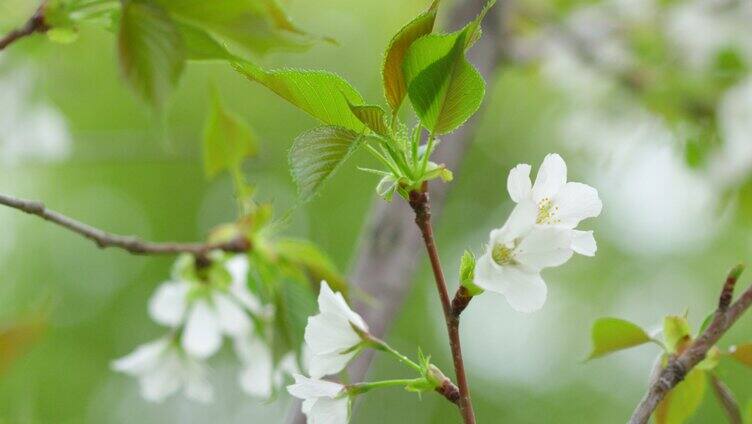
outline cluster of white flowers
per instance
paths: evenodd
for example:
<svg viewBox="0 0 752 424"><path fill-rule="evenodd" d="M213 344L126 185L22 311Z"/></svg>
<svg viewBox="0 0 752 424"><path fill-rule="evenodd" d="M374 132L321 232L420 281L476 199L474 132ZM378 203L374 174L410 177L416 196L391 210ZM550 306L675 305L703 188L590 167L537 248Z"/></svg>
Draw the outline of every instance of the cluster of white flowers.
<svg viewBox="0 0 752 424"><path fill-rule="evenodd" d="M207 403L213 399L213 390L207 379L207 367L204 361L218 352L225 337L231 339L243 369L239 374L240 387L250 395L267 399L282 385L284 375L298 372L294 354L290 352L275 364L269 344L259 326L270 320L274 312L270 305L264 305L247 288L248 265L247 255L237 255L225 261L217 261L229 282L220 277L208 278L204 281L185 269L190 269L187 257L177 262L171 280L162 284L149 301L149 315L154 321L172 329L169 335L139 347L132 353L113 362L112 369L138 378L142 395L147 400L159 402L183 388L187 398Z"/></svg>
<svg viewBox="0 0 752 424"><path fill-rule="evenodd" d="M570 259L574 252L591 257L596 253L596 244L592 231L583 231L575 229L583 219L599 216L603 205L596 189L584 184L567 181L567 168L562 158L556 154L548 154L544 160L533 185L530 178L531 165L521 164L510 170L507 186L511 198L516 204L507 221L501 228L491 231L489 243L485 252L477 261L473 283L483 289L502 294L514 309L523 312L531 312L542 308L547 296L547 288L540 274L544 268L558 266Z"/></svg>
<svg viewBox="0 0 752 424"><path fill-rule="evenodd" d="M368 334L368 328L362 317L350 309L341 293L334 293L326 282L322 281L318 299L319 313L309 318L305 331L305 341L309 356L311 378L295 375L295 384L288 386L288 393L303 400L302 410L307 417L309 424L345 424L349 419L349 411L350 399L346 389L343 385L323 380L322 377L339 373L361 350L364 341L363 336Z"/></svg>

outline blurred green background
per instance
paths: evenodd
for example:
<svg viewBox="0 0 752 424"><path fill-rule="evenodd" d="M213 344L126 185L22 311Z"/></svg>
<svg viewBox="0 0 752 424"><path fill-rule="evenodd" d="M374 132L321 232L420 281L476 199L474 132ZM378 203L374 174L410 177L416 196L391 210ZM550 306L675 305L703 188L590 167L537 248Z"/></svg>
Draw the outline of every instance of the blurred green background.
<svg viewBox="0 0 752 424"><path fill-rule="evenodd" d="M604 213L586 226L595 229L600 251L594 258L576 257L565 266L543 273L549 285L549 300L543 310L530 316L513 312L501 297L486 295L473 302L463 319L463 342L479 423L623 423L642 394L658 347L648 345L586 364L591 321L600 316L619 316L654 329L665 314L688 312L695 329L714 306L725 271L737 262L752 259L752 238L743 215L745 197L728 200L725 189L695 185L712 177L689 168L682 159L684 144L635 147L628 136L579 141L561 127L581 105L553 82L548 67L505 66L490 80L482 122L469 153L458 170L446 208L437 225L439 246L449 275L456 275L460 253L468 247L480 253L489 229L500 226L511 208L505 189L506 172L520 161L538 166L546 152L561 152L570 166L570 179L597 186L604 199ZM262 140L261 156L248 162L246 173L279 212L295 205L295 189L288 171L286 155L293 138L315 122L223 64L191 64L161 117L130 92L120 77L112 34L85 28L78 41L69 45L52 44L40 37L23 41L0 54L0 192L45 201L49 207L109 231L158 240L199 240L216 224L233 219L235 211L230 178L206 182L201 161L201 135L209 103L209 86L216 83L227 105L252 125ZM146 315L146 302L158 283L167 278L172 259L134 256L115 250L100 250L80 237L12 210L0 208L0 322L14 322L49 301L49 329L0 378L0 423L200 423L281 422L290 399L285 395L267 405L242 395L235 382L236 365L228 351L211 361L218 401L206 407L176 397L156 406L140 399L135 380L110 371L109 362L163 333ZM427 5L419 0L346 1L320 0L287 4L290 13L303 28L338 39L340 47L320 43L303 54L274 54L262 59L268 65L326 68L346 77L369 99L381 102L380 67L382 52L394 32ZM346 271L374 195L375 177L354 169L372 160L360 151L314 201L295 210L286 233L316 241ZM441 314L425 259L404 308L387 338L399 350L415 355L418 345L446 370L452 369ZM417 396L396 390L369 393L355 408L352 423L455 423L459 418L453 406L434 395ZM717 370L743 404L752 398L752 370L726 359ZM33 1L0 0L0 30L22 23L34 8ZM692 423L721 422L723 412L709 392ZM752 339L752 321L748 315L722 340L722 347ZM370 379L403 376L401 367L378 355ZM661 137L648 128L634 136L647 143ZM452 4L448 1L441 15L445 22ZM588 132L592 135L608 133L600 128ZM607 159L598 151L612 148Z"/></svg>

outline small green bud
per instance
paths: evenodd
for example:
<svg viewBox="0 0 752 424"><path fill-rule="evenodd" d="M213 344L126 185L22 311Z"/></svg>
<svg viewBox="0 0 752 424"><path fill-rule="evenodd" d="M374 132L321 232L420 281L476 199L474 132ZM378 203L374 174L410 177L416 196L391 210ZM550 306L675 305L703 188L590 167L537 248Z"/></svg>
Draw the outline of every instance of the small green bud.
<svg viewBox="0 0 752 424"><path fill-rule="evenodd" d="M460 280L460 284L465 287L472 296L474 296L482 293L484 291L473 283L474 277L474 272L476 263L476 259L472 252L466 250L461 258L459 278Z"/></svg>

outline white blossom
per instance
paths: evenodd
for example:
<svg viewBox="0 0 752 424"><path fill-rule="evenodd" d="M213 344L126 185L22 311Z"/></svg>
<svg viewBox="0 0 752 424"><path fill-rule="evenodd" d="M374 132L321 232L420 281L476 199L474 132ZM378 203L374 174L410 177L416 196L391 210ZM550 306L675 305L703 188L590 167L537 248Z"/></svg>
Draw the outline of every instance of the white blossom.
<svg viewBox="0 0 752 424"><path fill-rule="evenodd" d="M327 381L309 378L296 374L294 377L296 383L287 387L289 393L293 396L303 400L302 411L306 415L308 424L346 424L349 420L349 407L350 401L343 385Z"/></svg>
<svg viewBox="0 0 752 424"><path fill-rule="evenodd" d="M529 199L521 199L502 228L492 231L486 252L477 260L474 277L474 283L481 288L504 295L511 307L519 312L532 312L541 308L545 302L547 295L547 287L540 274L542 269L563 264L572 256L572 231L564 227L535 225L538 214L538 207Z"/></svg>
<svg viewBox="0 0 752 424"><path fill-rule="evenodd" d="M357 347L362 341L360 336L353 327L367 333L368 327L361 317L350 309L341 293L334 293L326 282L322 280L318 303L320 313L309 318L305 331L305 342L310 351L311 356L309 372L315 379L340 372L357 353Z"/></svg>
<svg viewBox="0 0 752 424"><path fill-rule="evenodd" d="M598 216L602 209L602 203L595 188L582 183L572 182L567 182L567 169L566 164L558 154L549 154L545 158L539 170L534 185L531 181L530 176L531 167L527 164L520 164L511 170L508 177L507 186L510 196L514 202L532 201L537 206L536 225L545 226L557 226L566 228L571 230L572 249L577 253L593 257L597 248L592 231L583 231L574 229L584 219Z"/></svg>
<svg viewBox="0 0 752 424"><path fill-rule="evenodd" d="M207 372L205 366L184 351L174 342L168 338L162 338L140 346L133 352L112 362L111 369L136 377L139 382L141 395L148 401L160 402L182 389L187 398L204 403L213 401L213 390L206 377Z"/></svg>
<svg viewBox="0 0 752 424"><path fill-rule="evenodd" d="M243 366L238 378L239 385L246 393L252 396L267 400L271 398L275 391L280 388L286 375L292 375L300 372L294 352L289 352L275 365L271 349L267 342L256 334L249 333L245 336L236 338L234 345L235 351Z"/></svg>
<svg viewBox="0 0 752 424"><path fill-rule="evenodd" d="M174 328L184 326L181 341L183 348L192 355L199 358L206 358L217 352L221 346L223 334L232 337L241 336L251 329L251 321L247 312L260 313L263 309L259 301L250 292L247 287L247 259L241 254L225 263L232 280L229 287L214 286L211 282L190 281L176 275L173 280L162 284L149 301L149 315L158 323Z"/></svg>

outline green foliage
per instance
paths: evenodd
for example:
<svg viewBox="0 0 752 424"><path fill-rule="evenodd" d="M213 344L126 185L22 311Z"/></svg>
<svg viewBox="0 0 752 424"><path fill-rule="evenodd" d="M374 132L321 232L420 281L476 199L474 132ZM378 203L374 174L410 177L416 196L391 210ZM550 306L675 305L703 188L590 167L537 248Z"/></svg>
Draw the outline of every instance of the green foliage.
<svg viewBox="0 0 752 424"><path fill-rule="evenodd" d="M744 415L743 420L744 418L744 424L752 424L752 400L748 401L745 409L743 413Z"/></svg>
<svg viewBox="0 0 752 424"><path fill-rule="evenodd" d="M417 39L432 32L434 25L439 4L439 0L434 0L428 10L418 16L413 20L402 28L391 40L386 52L382 68L382 75L385 97L394 114L398 111L401 104L407 92L407 87L402 67L403 60L408 49Z"/></svg>
<svg viewBox="0 0 752 424"><path fill-rule="evenodd" d="M733 347L730 351L731 356L736 360L741 363L749 367L752 367L752 343L747 343L741 344Z"/></svg>
<svg viewBox="0 0 752 424"><path fill-rule="evenodd" d="M281 352L298 351L303 343L305 327L309 316L313 315L317 312L316 298L309 284L295 279L285 279L279 284L275 300L275 307L276 313L275 318L282 346L274 350Z"/></svg>
<svg viewBox="0 0 752 424"><path fill-rule="evenodd" d="M475 296L485 291L473 283L474 277L474 271L476 263L476 259L473 253L467 250L466 250L461 258L460 265L459 276L461 285L468 289L471 295Z"/></svg>
<svg viewBox="0 0 752 424"><path fill-rule="evenodd" d="M688 373L684 380L668 393L658 406L654 414L655 424L682 424L695 413L703 398L706 387L706 372L696 369Z"/></svg>
<svg viewBox="0 0 752 424"><path fill-rule="evenodd" d="M243 161L248 157L256 155L258 150L258 142L251 130L242 120L223 107L217 91L213 90L213 96L212 106L204 132L204 166L206 175L210 178L225 170L238 172Z"/></svg>
<svg viewBox="0 0 752 424"><path fill-rule="evenodd" d="M320 281L324 280L328 282L333 291L347 294L347 285L346 281L329 257L314 244L308 241L296 239L282 239L276 241L274 245L274 250L282 261L303 271L308 278L314 285L317 289Z"/></svg>
<svg viewBox="0 0 752 424"><path fill-rule="evenodd" d="M597 358L613 352L641 345L651 341L650 336L640 327L628 321L616 318L600 318L593 325L591 335L593 347L592 351L588 358L589 359Z"/></svg>
<svg viewBox="0 0 752 424"><path fill-rule="evenodd" d="M214 38L211 34L196 26L183 22L176 22L184 43L187 55L187 59L199 61L220 60L234 61L239 59L232 54Z"/></svg>
<svg viewBox="0 0 752 424"><path fill-rule="evenodd" d="M235 69L246 77L263 85L292 104L328 125L334 125L358 132L364 129L363 123L355 117L350 109L350 104L360 104L364 102L362 96L347 81L335 74L324 71L285 69L267 71L253 64L245 62L235 64Z"/></svg>
<svg viewBox="0 0 752 424"><path fill-rule="evenodd" d="M302 50L310 46L314 38L292 24L290 19L279 6L275 0L216 0L209 2L202 0L154 0L178 19L189 22L203 29L221 36L236 43L251 52L261 54L274 50Z"/></svg>
<svg viewBox="0 0 752 424"><path fill-rule="evenodd" d="M390 131L386 123L386 113L380 106L374 105L364 105L358 106L354 105L350 105L350 108L353 114L365 125L372 131L377 134L385 137L389 136Z"/></svg>
<svg viewBox="0 0 752 424"><path fill-rule="evenodd" d="M165 10L153 4L128 0L123 6L118 37L119 54L121 70L133 89L155 106L161 106L176 85L183 70L186 56L180 32Z"/></svg>
<svg viewBox="0 0 752 424"><path fill-rule="evenodd" d="M665 343L668 353L675 353L683 349L684 346L691 341L691 330L686 318L681 316L669 315L664 318L663 332Z"/></svg>
<svg viewBox="0 0 752 424"><path fill-rule="evenodd" d="M335 126L316 127L303 133L296 138L290 152L291 172L298 187L301 198L306 201L311 198L323 184L349 156L359 144L360 135L348 129Z"/></svg>

